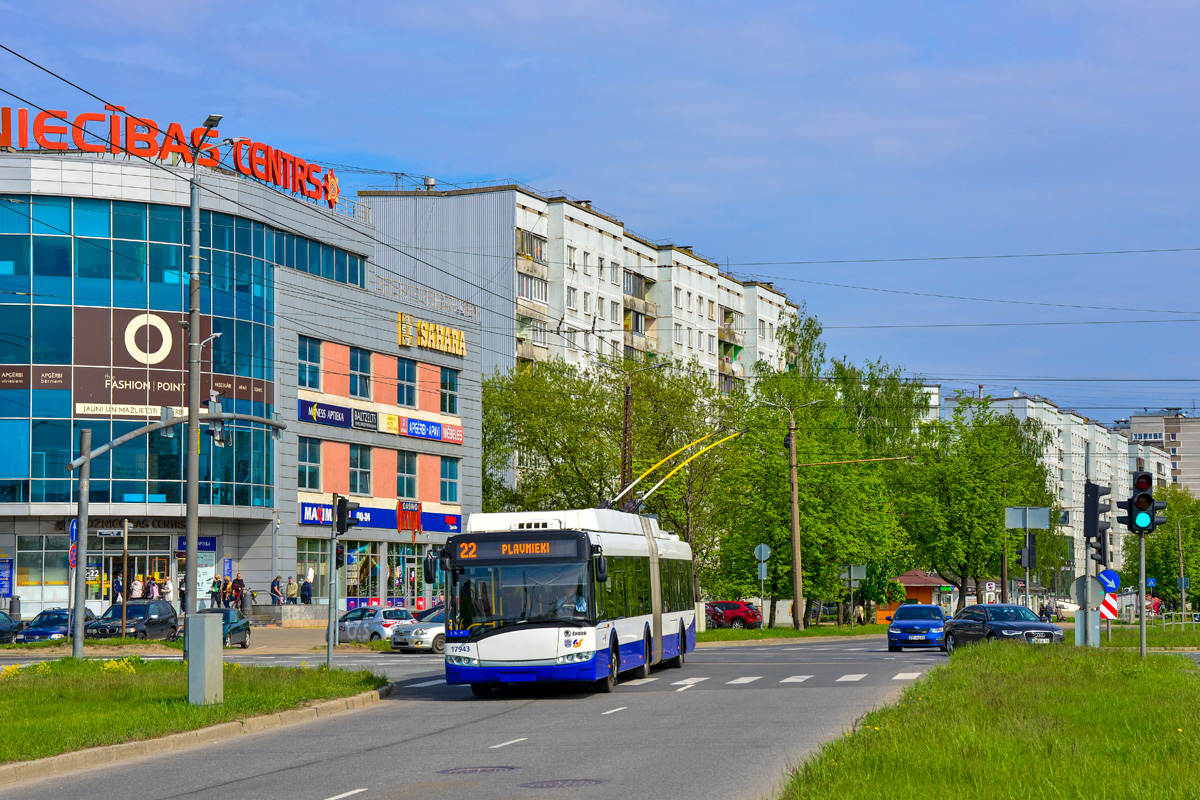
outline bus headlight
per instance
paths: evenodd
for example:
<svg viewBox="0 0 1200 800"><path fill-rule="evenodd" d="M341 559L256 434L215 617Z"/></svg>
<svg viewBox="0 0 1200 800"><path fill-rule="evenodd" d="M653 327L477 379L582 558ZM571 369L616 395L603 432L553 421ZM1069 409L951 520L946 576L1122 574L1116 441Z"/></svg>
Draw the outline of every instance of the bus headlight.
<svg viewBox="0 0 1200 800"><path fill-rule="evenodd" d="M566 663L580 663L589 660L593 657L594 653L593 651L582 651L584 652L566 654L557 658L557 663L561 664Z"/></svg>
<svg viewBox="0 0 1200 800"><path fill-rule="evenodd" d="M447 656L447 661L452 664L466 666L475 666L479 664L478 659L467 656Z"/></svg>

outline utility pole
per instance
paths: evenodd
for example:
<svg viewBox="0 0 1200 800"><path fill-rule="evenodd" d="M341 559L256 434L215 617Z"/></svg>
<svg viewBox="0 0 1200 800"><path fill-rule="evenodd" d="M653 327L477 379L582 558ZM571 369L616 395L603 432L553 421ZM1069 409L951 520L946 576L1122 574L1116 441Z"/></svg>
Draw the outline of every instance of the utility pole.
<svg viewBox="0 0 1200 800"><path fill-rule="evenodd" d="M633 376L639 372L666 367L670 365L670 361L664 360L652 365L633 370L626 370L599 359L596 363L622 373L625 378L623 405L623 424L621 444L621 495L633 480L633 457L632 448L633 406L632 383Z"/></svg>
<svg viewBox="0 0 1200 800"><path fill-rule="evenodd" d="M123 539L122 584L121 637L125 637L127 618L128 582L128 540L129 520L125 517L122 529Z"/></svg>
<svg viewBox="0 0 1200 800"><path fill-rule="evenodd" d="M1181 600L1180 605L1180 609L1186 619L1187 608L1186 607L1186 599L1187 591L1185 583L1184 560L1182 547L1181 526L1181 520L1190 518L1195 515L1188 515L1188 516L1177 519L1177 541L1179 561L1179 584ZM1181 623L1181 630L1184 628Z"/></svg>
<svg viewBox="0 0 1200 800"><path fill-rule="evenodd" d="M197 588L198 550L199 458L200 352L200 272L201 266L200 243L200 176L198 165L201 149L209 134L221 121L222 115L211 114L206 118L204 133L192 144L192 176L190 184L190 220L188 350L188 414L186 451L186 515L185 584L188 589L186 606L183 610L185 618L196 613L198 592Z"/></svg>
<svg viewBox="0 0 1200 800"><path fill-rule="evenodd" d="M789 419L789 434L788 438L791 517L791 538L793 562L793 596L792 619L795 630L802 630L804 618L803 607L802 556L799 528L798 480L796 446L796 424L793 409L788 409Z"/></svg>
<svg viewBox="0 0 1200 800"><path fill-rule="evenodd" d="M78 659L82 659L85 634L86 610L86 581L87 543L89 523L91 428L81 428L80 433L80 450L86 457L80 468L77 528L76 561L75 570L72 636L72 657Z"/></svg>

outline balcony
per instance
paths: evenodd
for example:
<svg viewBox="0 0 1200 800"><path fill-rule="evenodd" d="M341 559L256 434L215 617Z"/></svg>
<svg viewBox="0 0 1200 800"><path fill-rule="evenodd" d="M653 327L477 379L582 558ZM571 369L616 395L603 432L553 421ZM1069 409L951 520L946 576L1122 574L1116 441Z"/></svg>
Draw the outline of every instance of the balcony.
<svg viewBox="0 0 1200 800"><path fill-rule="evenodd" d="M648 336L630 331L624 331L624 345L643 352L653 353L657 351L657 338Z"/></svg>
<svg viewBox="0 0 1200 800"><path fill-rule="evenodd" d="M623 308L639 312L651 319L657 318L658 314L658 304L646 300L640 299L635 296L628 294L623 294Z"/></svg>
<svg viewBox="0 0 1200 800"><path fill-rule="evenodd" d="M527 339L519 338L516 341L516 357L519 359L535 361L543 361L547 359L548 355L548 348L544 345L538 345Z"/></svg>
<svg viewBox="0 0 1200 800"><path fill-rule="evenodd" d="M720 341L734 345L738 347L744 347L744 335L734 329L732 324L722 323L718 329L718 337Z"/></svg>

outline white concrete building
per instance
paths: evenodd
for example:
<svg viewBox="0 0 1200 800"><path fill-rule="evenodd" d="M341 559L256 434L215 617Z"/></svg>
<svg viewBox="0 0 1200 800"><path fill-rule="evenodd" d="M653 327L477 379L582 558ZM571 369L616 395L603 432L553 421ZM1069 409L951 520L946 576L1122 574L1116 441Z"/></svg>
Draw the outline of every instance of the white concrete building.
<svg viewBox="0 0 1200 800"><path fill-rule="evenodd" d="M432 287L474 298L485 311L484 373L510 368L514 363L559 357L581 365L597 358L639 358L643 354L695 361L726 391L745 379L758 359L780 369L786 365L778 330L798 313L798 307L770 284L742 281L721 271L715 261L702 257L687 246L652 240L627 230L620 220L586 202L563 196L545 196L525 186L510 184L448 191L369 191L360 193L361 202L371 207L384 233L392 228L392 220L411 221L403 248L384 249L382 257L401 274L427 273ZM461 274L461 287L443 284Z"/></svg>

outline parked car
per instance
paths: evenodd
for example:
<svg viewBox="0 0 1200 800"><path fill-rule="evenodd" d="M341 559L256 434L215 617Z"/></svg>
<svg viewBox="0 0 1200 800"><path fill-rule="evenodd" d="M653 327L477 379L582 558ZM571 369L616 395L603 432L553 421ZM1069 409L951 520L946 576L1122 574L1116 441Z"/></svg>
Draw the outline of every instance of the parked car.
<svg viewBox="0 0 1200 800"><path fill-rule="evenodd" d="M434 609L435 612L416 624L398 625L393 629L391 644L393 650L404 651L412 650L417 651L425 650L439 655L444 652L445 634L445 618L444 609Z"/></svg>
<svg viewBox="0 0 1200 800"><path fill-rule="evenodd" d="M95 621L86 626L84 635L88 638L104 638L125 637L141 639L165 639L172 642L178 637L179 625L176 613L170 605L163 600L141 599L132 599L125 606L126 627L123 633L121 628L122 604L113 604Z"/></svg>
<svg viewBox="0 0 1200 800"><path fill-rule="evenodd" d="M762 613L753 604L741 601L712 601L711 605L722 613L722 626L738 629L751 628L758 628L762 626Z"/></svg>
<svg viewBox="0 0 1200 800"><path fill-rule="evenodd" d="M1062 643L1064 639L1062 629L1055 625L1041 621L1034 612L1024 606L1012 604L986 604L967 606L945 624L943 649L948 653L953 653L956 648L962 645L985 640L1020 641L1036 644Z"/></svg>
<svg viewBox="0 0 1200 800"><path fill-rule="evenodd" d="M720 628L725 627L724 617L724 613L717 607L716 603L710 601L705 603L705 608L707 624L708 628Z"/></svg>
<svg viewBox="0 0 1200 800"><path fill-rule="evenodd" d="M356 621L347 625L350 641L368 642L381 640L390 636L395 626L415 623L418 621L411 612L406 609L389 607L385 608L372 607L369 613L362 616Z"/></svg>
<svg viewBox="0 0 1200 800"><path fill-rule="evenodd" d="M418 621L425 621L431 617L436 615L444 610L444 604L437 604L423 611L419 611L415 613L415 619Z"/></svg>
<svg viewBox="0 0 1200 800"><path fill-rule="evenodd" d="M935 605L905 604L895 610L892 615L885 617L889 624L887 632L889 652L898 652L904 647L941 647L943 643L945 618L941 608Z"/></svg>
<svg viewBox="0 0 1200 800"><path fill-rule="evenodd" d="M66 608L44 610L23 630L15 634L13 641L17 643L62 639L70 638L73 634L73 612ZM85 624L96 619L95 614L89 610L85 610Z"/></svg>
<svg viewBox="0 0 1200 800"><path fill-rule="evenodd" d="M24 627L24 623L14 619L4 612L0 612L0 643L11 643L17 633L21 631Z"/></svg>
<svg viewBox="0 0 1200 800"><path fill-rule="evenodd" d="M251 632L249 620L237 609L212 608L199 611L200 614L222 614L223 640L224 647L231 647L238 643L243 649L249 649Z"/></svg>

